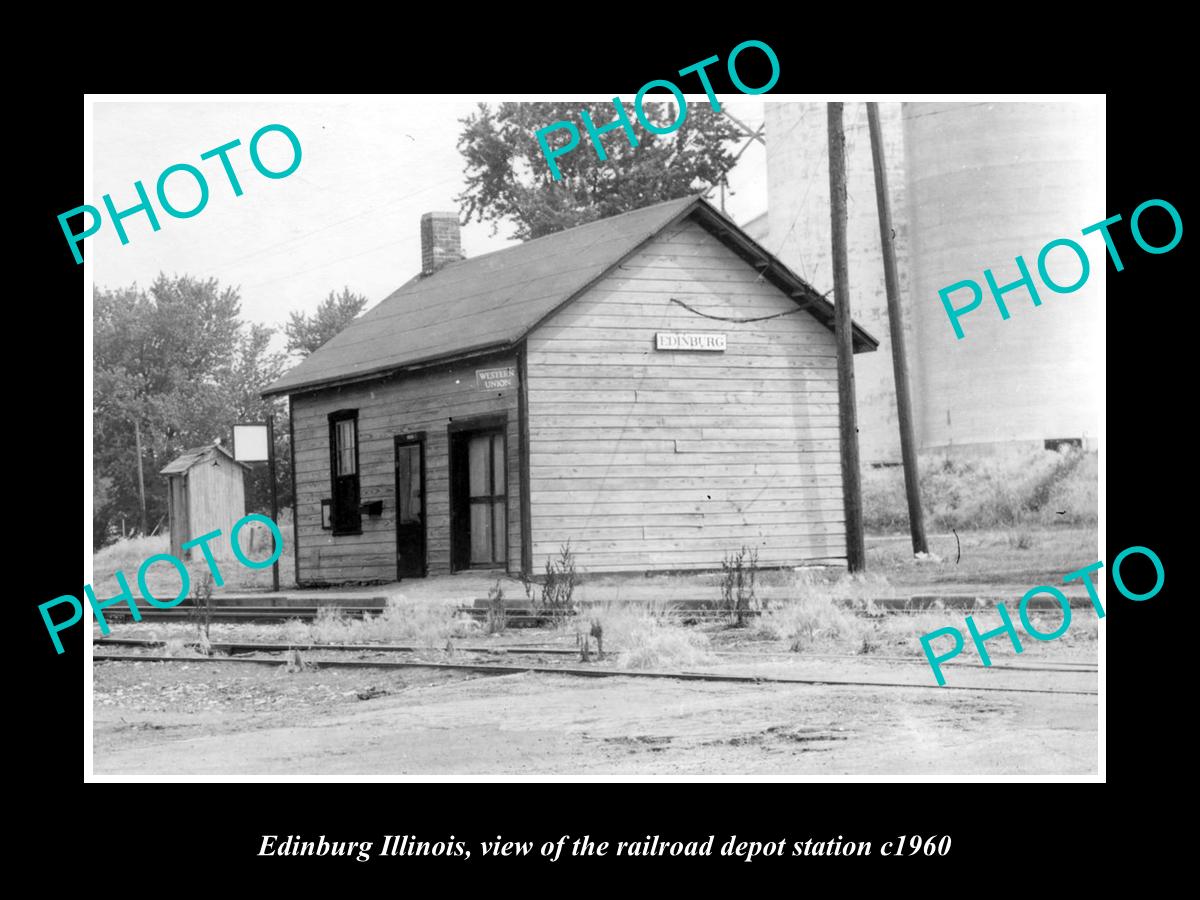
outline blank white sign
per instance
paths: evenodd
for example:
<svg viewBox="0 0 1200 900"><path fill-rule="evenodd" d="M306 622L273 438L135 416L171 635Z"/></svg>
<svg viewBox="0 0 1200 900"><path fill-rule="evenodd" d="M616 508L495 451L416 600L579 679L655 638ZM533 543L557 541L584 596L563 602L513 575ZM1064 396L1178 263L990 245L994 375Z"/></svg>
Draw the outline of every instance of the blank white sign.
<svg viewBox="0 0 1200 900"><path fill-rule="evenodd" d="M266 425L234 425L234 432L233 439L235 460L245 462L269 461L267 430Z"/></svg>

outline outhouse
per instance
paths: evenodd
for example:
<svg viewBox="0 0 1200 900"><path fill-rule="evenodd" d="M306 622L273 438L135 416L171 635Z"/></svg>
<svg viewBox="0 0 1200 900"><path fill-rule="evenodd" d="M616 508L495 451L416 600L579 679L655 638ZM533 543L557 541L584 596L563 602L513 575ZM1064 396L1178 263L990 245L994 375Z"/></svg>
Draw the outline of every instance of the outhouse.
<svg viewBox="0 0 1200 900"><path fill-rule="evenodd" d="M168 512L170 532L171 554L183 559L182 543L219 529L223 536L231 534L232 525L246 514L244 475L249 468L218 443L186 450L159 473L168 479ZM230 558L231 551L228 540L211 541L208 545L215 558ZM189 558L200 558L201 550L197 547L188 550Z"/></svg>

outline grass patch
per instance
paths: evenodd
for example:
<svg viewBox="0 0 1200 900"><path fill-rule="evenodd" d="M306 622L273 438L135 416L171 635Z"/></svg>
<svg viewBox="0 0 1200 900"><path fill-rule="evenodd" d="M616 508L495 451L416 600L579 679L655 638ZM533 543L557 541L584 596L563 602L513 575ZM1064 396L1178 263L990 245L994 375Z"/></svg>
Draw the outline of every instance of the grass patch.
<svg viewBox="0 0 1200 900"><path fill-rule="evenodd" d="M828 597L809 596L772 607L763 613L755 629L758 634L768 639L788 641L791 650L800 651L827 644L849 644L862 640L866 633L863 622L854 615L837 605Z"/></svg>
<svg viewBox="0 0 1200 900"><path fill-rule="evenodd" d="M1092 524L1097 522L1098 454L1065 447L1061 451L1038 450L1022 453L963 459L942 454L922 454L919 460L920 489L927 527L941 530L1006 527L1021 524ZM870 531L888 533L908 530L908 515L902 467L866 468L863 473L863 495L865 526Z"/></svg>
<svg viewBox="0 0 1200 900"><path fill-rule="evenodd" d="M122 570L137 599L141 596L137 584L137 573L143 562L154 554L170 554L170 536L164 532L157 535L123 538L93 553L93 586L98 598L113 597L120 591L114 573ZM272 567L254 571L231 557L217 561L225 585L222 590L229 592L251 589L270 590L272 586ZM172 599L179 593L180 578L174 567L166 563L157 563L147 571L147 584L153 594L161 599ZM279 526L283 536L284 549L279 559L281 589L295 587L293 534L289 509L280 514ZM189 596L196 596L209 569L199 548L195 548L196 560L185 560L191 582ZM223 530L221 535L209 545L228 550L229 533ZM266 558L269 550L261 549L248 555L254 559ZM240 536L245 545L249 540L244 530Z"/></svg>
<svg viewBox="0 0 1200 900"><path fill-rule="evenodd" d="M347 617L341 609L332 606L319 608L316 620L310 623L292 620L284 624L285 638L292 643L400 643L442 649L450 639L478 635L482 630L481 624L466 615L454 612L456 603L438 603L425 600L410 600L402 596L391 597L382 614L365 618Z"/></svg>
<svg viewBox="0 0 1200 900"><path fill-rule="evenodd" d="M602 630L604 647L617 653L616 664L620 669L671 669L702 664L711 661L709 636L700 631L682 626L669 606L662 604L618 604L605 604L588 612L588 633Z"/></svg>
<svg viewBox="0 0 1200 900"><path fill-rule="evenodd" d="M764 603L763 611L753 629L754 636L762 639L787 641L791 650L798 652L823 646L861 644L871 636L872 624L844 605L845 601L851 601L855 607L864 608L874 599L888 595L890 591L886 578L876 573L849 574L841 571L833 580L821 573L810 571L790 572L787 581L787 598Z"/></svg>
<svg viewBox="0 0 1200 900"><path fill-rule="evenodd" d="M1025 529L1007 532L1007 541L1010 548L1020 550L1027 550L1033 548L1034 538L1032 533Z"/></svg>
<svg viewBox="0 0 1200 900"><path fill-rule="evenodd" d="M867 537L867 572L885 576L893 594L906 595L928 591L960 592L991 596L1018 596L1036 584L1061 585L1062 576L1098 559L1096 529L1089 526L1048 527L1032 525L1011 529L960 531L961 559L955 563L958 547L953 535L929 533L929 549L938 559L920 563L914 563L911 544L906 538Z"/></svg>

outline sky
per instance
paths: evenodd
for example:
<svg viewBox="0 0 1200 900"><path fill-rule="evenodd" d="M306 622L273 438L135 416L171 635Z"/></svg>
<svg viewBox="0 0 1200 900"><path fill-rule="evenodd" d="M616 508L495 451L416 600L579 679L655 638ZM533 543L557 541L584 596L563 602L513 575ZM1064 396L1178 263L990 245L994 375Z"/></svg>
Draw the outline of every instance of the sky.
<svg viewBox="0 0 1200 900"><path fill-rule="evenodd" d="M118 212L139 203L133 182L141 180L159 217L160 231L154 232L144 212L122 220L130 243L122 245L109 218L85 244L96 287L148 286L160 272L218 279L222 286L238 286L244 320L280 327L292 310L311 312L330 291L348 287L376 304L420 270L419 218L425 212L457 209L454 197L464 190L464 163L456 148L462 118L477 106L475 97L406 95L390 97L148 102L96 100L93 123L93 178L86 202L103 210L102 196L109 193ZM725 211L741 224L766 210L766 158L763 144L754 141L731 173ZM154 192L160 172L177 163L193 164L205 175L210 193L207 205L191 219L165 215ZM287 178L267 179L250 162L248 147L253 133L267 124L284 124L297 135L303 152L299 167ZM515 243L506 224L494 235L492 223L472 222L461 229L465 255L477 256ZM170 175L166 195L176 208L187 211L199 202L199 188L188 173ZM264 166L284 170L293 157L287 137L276 132L265 135L259 147ZM721 97L722 107L753 129L763 122L762 101ZM244 193L236 197L218 159L200 160L200 154L236 139L242 143L228 153ZM688 104L707 102L702 95L687 95ZM485 100L535 99L492 96ZM585 140L575 152L591 152Z"/></svg>

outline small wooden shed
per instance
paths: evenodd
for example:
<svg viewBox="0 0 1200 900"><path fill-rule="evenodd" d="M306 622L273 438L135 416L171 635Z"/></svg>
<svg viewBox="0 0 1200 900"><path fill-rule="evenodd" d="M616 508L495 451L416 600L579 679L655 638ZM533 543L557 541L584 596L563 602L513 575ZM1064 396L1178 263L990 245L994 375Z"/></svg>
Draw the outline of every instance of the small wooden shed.
<svg viewBox="0 0 1200 900"><path fill-rule="evenodd" d="M232 454L218 443L187 450L160 471L168 480L168 507L171 554L183 559L182 544L214 530L221 530L222 539L210 542L209 547L215 557L229 559L232 555L228 538L233 525L246 513L244 474L249 467L233 458ZM199 547L188 550L189 558L202 559L202 552Z"/></svg>

